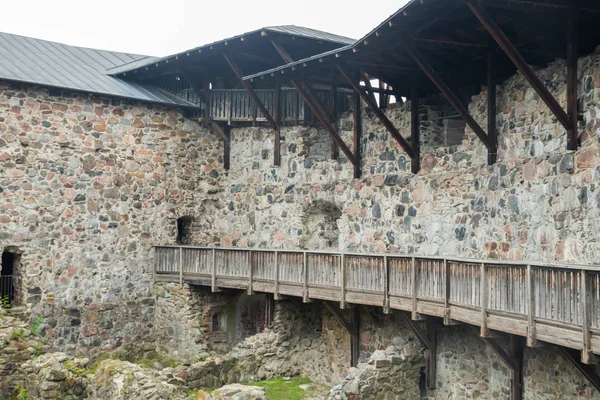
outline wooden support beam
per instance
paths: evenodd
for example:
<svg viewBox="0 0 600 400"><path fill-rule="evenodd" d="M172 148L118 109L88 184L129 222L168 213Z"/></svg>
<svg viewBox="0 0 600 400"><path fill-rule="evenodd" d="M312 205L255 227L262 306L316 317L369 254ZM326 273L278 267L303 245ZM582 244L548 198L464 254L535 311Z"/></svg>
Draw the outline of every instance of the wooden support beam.
<svg viewBox="0 0 600 400"><path fill-rule="evenodd" d="M279 129L277 124L266 107L259 98L252 87L248 81L244 81L242 72L234 62L228 55L224 55L225 59L236 76L242 85L258 107L260 109L264 116L271 125L276 132Z"/></svg>
<svg viewBox="0 0 600 400"><path fill-rule="evenodd" d="M411 89L411 146L414 153L414 157L411 162L411 170L413 174L419 173L420 167L420 132L419 109L419 96L418 87L416 82Z"/></svg>
<svg viewBox="0 0 600 400"><path fill-rule="evenodd" d="M600 391L600 378L596 372L595 368L589 365L585 364L580 361L580 355L578 351L571 349L563 347L558 347L560 353L581 373L596 390Z"/></svg>
<svg viewBox="0 0 600 400"><path fill-rule="evenodd" d="M497 145L498 137L496 125L497 107L496 76L496 57L493 47L489 46L487 52L487 60L488 64L487 73L487 124L488 122L487 131L489 140L488 153L488 165L494 165L497 159Z"/></svg>
<svg viewBox="0 0 600 400"><path fill-rule="evenodd" d="M510 400L520 400L522 397L522 369L523 353L522 338L512 335L509 338L510 342L507 350L506 348L495 339L491 337L482 337L483 341L490 346L509 368L511 372L511 377Z"/></svg>
<svg viewBox="0 0 600 400"><path fill-rule="evenodd" d="M333 119L333 122L335 126L335 130L338 131L337 106L337 86L334 82L331 87L330 98L330 113ZM331 159L335 160L339 160L339 147L333 139L331 145Z"/></svg>
<svg viewBox="0 0 600 400"><path fill-rule="evenodd" d="M336 128L332 125L334 122L333 118L328 114L326 110L321 104L314 92L309 85L303 85L292 80L291 83L296 89L303 100L309 107L323 126L329 133L332 139L343 152L353 165L357 165L356 159L348 147L339 135ZM270 41L283 60L287 63L293 62L292 58L281 44L275 41Z"/></svg>
<svg viewBox="0 0 600 400"><path fill-rule="evenodd" d="M439 75L430 65L416 48L405 44L405 48L413 59L441 92L442 94L456 110L484 144L489 148L489 140L488 136L478 123L474 119L470 114L468 110L462 103L458 97L442 79Z"/></svg>
<svg viewBox="0 0 600 400"><path fill-rule="evenodd" d="M366 72L362 72L361 74L365 85L365 89L368 93L371 98L373 103L377 105L377 101L374 94L375 92L373 86L372 88L371 79Z"/></svg>
<svg viewBox="0 0 600 400"><path fill-rule="evenodd" d="M207 121L208 126L219 136L220 136L224 143L228 143L230 141L230 137L228 136L220 125L213 121Z"/></svg>
<svg viewBox="0 0 600 400"><path fill-rule="evenodd" d="M569 117L554 97L544 85L513 44L483 7L469 0L467 5L504 52L511 60L556 117L566 130L570 130L570 122Z"/></svg>
<svg viewBox="0 0 600 400"><path fill-rule="evenodd" d="M578 91L578 79L577 75L578 61L578 19L577 10L572 3L568 12L567 27L567 113L569 120L569 126L567 129L567 146L568 150L577 150L579 144L578 129L578 101L577 97Z"/></svg>
<svg viewBox="0 0 600 400"><path fill-rule="evenodd" d="M357 179L361 177L361 147L362 129L361 100L358 94L354 92L353 99L353 152L356 159L356 164L354 164L354 178Z"/></svg>
<svg viewBox="0 0 600 400"><path fill-rule="evenodd" d="M426 326L426 330L424 330L419 326L417 322L412 320L405 311L400 313L402 318L418 339L425 348L425 355L426 365L425 369L427 385L428 389L435 389L436 385L436 349L437 345L436 340L436 330L435 319L428 318L430 319L425 320Z"/></svg>
<svg viewBox="0 0 600 400"><path fill-rule="evenodd" d="M359 306L354 306L350 309L351 315L351 319L350 321L352 330L351 339L351 367L357 367L360 354L360 310Z"/></svg>
<svg viewBox="0 0 600 400"><path fill-rule="evenodd" d="M227 172L230 168L230 161L231 139L231 128L230 126L226 124L223 129L224 135L228 139L224 141L224 155L223 153L224 161L224 167Z"/></svg>
<svg viewBox="0 0 600 400"><path fill-rule="evenodd" d="M344 316L341 310L336 308L327 301L323 301L324 306L347 331L350 335L351 339L351 366L353 367L357 366L359 357L360 319L360 311L357 305L350 309L351 315L350 321Z"/></svg>
<svg viewBox="0 0 600 400"><path fill-rule="evenodd" d="M281 82L278 76L276 84L274 95L274 105L273 103L274 111L274 119L278 129L275 130L274 147L274 166L281 166L281 116L280 99L281 93Z"/></svg>
<svg viewBox="0 0 600 400"><path fill-rule="evenodd" d="M392 136L400 145L407 154L413 159L415 158L415 154L411 146L398 131L393 124L378 107L372 96L369 95L365 90L360 88L358 84L353 81L348 74L342 67L338 66L338 69L342 75L354 90L367 104L377 116L381 123L385 126Z"/></svg>

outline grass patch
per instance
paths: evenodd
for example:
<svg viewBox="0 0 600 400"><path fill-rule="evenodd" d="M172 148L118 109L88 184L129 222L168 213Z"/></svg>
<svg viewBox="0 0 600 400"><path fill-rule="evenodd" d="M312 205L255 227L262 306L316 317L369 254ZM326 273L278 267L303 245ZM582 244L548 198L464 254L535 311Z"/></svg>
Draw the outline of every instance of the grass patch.
<svg viewBox="0 0 600 400"><path fill-rule="evenodd" d="M256 386L265 388L265 393L268 400L302 400L316 395L320 393L319 391L320 387L312 383L310 379L302 377L295 377L288 381L283 378L273 379L256 383L252 383L251 386ZM304 384L310 384L312 388L307 391L303 390L299 386Z"/></svg>

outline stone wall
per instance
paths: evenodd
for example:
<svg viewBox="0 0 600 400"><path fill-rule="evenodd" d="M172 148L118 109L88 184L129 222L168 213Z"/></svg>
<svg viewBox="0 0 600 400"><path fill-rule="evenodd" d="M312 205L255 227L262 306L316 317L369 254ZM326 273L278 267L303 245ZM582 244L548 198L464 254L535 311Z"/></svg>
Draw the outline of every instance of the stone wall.
<svg viewBox="0 0 600 400"><path fill-rule="evenodd" d="M152 294L153 244L172 243L176 239L175 222L179 210L173 204L183 207L202 194L195 187L194 173L214 176L221 164L218 140L202 132L197 124L184 118L181 111L151 105L0 82L0 244L0 248L17 248L21 252L20 269L22 296L32 311L32 318L42 314L46 318L45 335L55 348L72 352L93 352L125 346L132 351L154 347L154 338L150 336L154 315L154 300Z"/></svg>

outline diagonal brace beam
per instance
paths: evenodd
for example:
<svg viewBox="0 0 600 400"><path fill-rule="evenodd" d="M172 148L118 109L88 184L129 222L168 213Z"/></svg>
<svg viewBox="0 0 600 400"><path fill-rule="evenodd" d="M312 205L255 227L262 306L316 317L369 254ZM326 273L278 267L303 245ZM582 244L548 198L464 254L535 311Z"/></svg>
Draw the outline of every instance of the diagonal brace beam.
<svg viewBox="0 0 600 400"><path fill-rule="evenodd" d="M408 142L398 131L390 120L385 115L378 106L372 97L368 93L368 92L362 89L352 80L348 74L342 67L338 66L337 68L345 79L354 90L367 104L376 115L383 125L385 126L392 136L400 145L403 149L412 159L416 159L416 154L412 147Z"/></svg>
<svg viewBox="0 0 600 400"><path fill-rule="evenodd" d="M335 123L333 119L321 104L318 98L309 86L299 84L293 80L291 80L292 85L294 86L303 100L309 107L323 126L329 133L331 137L355 167L358 163L357 159L350 149L341 138L334 127ZM283 46L276 41L272 41L272 44L283 60L287 63L293 62L292 57L287 52Z"/></svg>
<svg viewBox="0 0 600 400"><path fill-rule="evenodd" d="M482 340L492 348L511 370L516 370L519 368L517 360L514 359L495 339L488 337L481 337Z"/></svg>
<svg viewBox="0 0 600 400"><path fill-rule="evenodd" d="M596 388L596 390L600 391L600 378L593 367L589 365L583 364L580 359L580 354L578 351L570 349L563 347L558 347L559 351L580 373L586 377L590 384Z"/></svg>
<svg viewBox="0 0 600 400"><path fill-rule="evenodd" d="M400 314L408 326L415 334L423 346L428 350L433 350L434 348L433 344L426 333L418 324L409 317L407 313L401 312Z"/></svg>
<svg viewBox="0 0 600 400"><path fill-rule="evenodd" d="M259 98L252 87L249 82L243 80L243 75L241 71L238 67L228 55L224 55L225 59L236 76L242 85L251 97L255 103L259 108L267 120L272 126L275 131L278 131L278 126L274 119L266 107Z"/></svg>
<svg viewBox="0 0 600 400"><path fill-rule="evenodd" d="M473 13L514 64L556 117L566 130L571 130L569 117L554 97L544 85L513 44L487 12L484 8L470 1L466 3Z"/></svg>
<svg viewBox="0 0 600 400"><path fill-rule="evenodd" d="M323 301L323 303L327 309L343 326L348 332L349 334L353 335L354 333L351 322L346 319L341 312L341 311L332 306L329 302L325 301Z"/></svg>
<svg viewBox="0 0 600 400"><path fill-rule="evenodd" d="M405 45L406 50L421 69L430 79L440 91L442 94L461 116L482 142L489 148L490 146L490 141L488 136L480 125L476 122L467 109L456 95L431 66L414 46Z"/></svg>

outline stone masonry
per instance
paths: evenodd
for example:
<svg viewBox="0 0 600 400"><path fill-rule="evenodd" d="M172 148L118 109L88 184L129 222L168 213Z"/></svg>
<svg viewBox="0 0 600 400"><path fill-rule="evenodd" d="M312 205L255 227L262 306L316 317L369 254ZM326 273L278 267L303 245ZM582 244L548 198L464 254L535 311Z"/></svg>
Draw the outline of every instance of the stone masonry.
<svg viewBox="0 0 600 400"><path fill-rule="evenodd" d="M300 126L282 128L282 167L272 167L273 132L260 127L232 129L231 171L222 168L222 147L218 138L176 109L8 83L0 83L0 248L20 251L21 297L34 318L41 315L45 318L44 336L58 350L90 354L121 348L134 352L152 351L157 346L153 336L156 300L153 294L152 245L176 243L176 218L191 215L194 244L280 248L300 248L311 242L306 239L324 232L319 246L343 250L592 263L600 261L599 125L600 51L579 60L582 147L576 152L566 152L566 133L520 74L498 85L499 156L496 165L486 166L486 149L468 128L460 145L444 146L442 124L425 124L421 173L412 176L408 159L382 126L364 110L363 178L352 180L352 168L342 154L340 161L329 160L324 150L330 141L321 129ZM564 107L566 82L564 61L559 60L537 72ZM402 134L408 135L409 104L386 111ZM468 108L481 124L486 124L485 93L474 96ZM306 217L322 204L339 211L335 218ZM341 135L350 142L352 117L347 113L340 118ZM526 386L542 394L553 382L540 380ZM421 114L432 118L438 115L434 108L424 108ZM335 227L339 233L337 242L328 237ZM486 396L499 392L490 384Z"/></svg>

